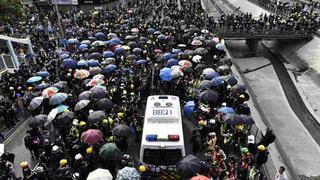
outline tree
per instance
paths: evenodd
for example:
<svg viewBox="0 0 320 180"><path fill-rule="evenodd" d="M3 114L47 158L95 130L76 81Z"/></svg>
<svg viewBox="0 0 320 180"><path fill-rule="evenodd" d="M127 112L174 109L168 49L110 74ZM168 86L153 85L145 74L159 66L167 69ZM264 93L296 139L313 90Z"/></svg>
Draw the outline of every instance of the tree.
<svg viewBox="0 0 320 180"><path fill-rule="evenodd" d="M6 22L11 21L13 17L22 15L23 11L23 5L21 4L19 0L0 0L0 22Z"/></svg>

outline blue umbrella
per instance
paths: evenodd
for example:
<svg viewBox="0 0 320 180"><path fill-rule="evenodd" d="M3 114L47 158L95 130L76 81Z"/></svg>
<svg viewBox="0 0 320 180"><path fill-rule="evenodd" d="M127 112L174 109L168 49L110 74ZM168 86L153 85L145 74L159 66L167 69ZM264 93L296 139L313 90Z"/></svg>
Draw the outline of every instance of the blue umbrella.
<svg viewBox="0 0 320 180"><path fill-rule="evenodd" d="M229 107L222 107L218 109L218 112L225 114L234 114L235 112L233 108Z"/></svg>
<svg viewBox="0 0 320 180"><path fill-rule="evenodd" d="M95 41L97 39L95 37L91 36L87 38L91 41Z"/></svg>
<svg viewBox="0 0 320 180"><path fill-rule="evenodd" d="M173 54L177 54L182 53L182 50L178 49L173 49L172 52Z"/></svg>
<svg viewBox="0 0 320 180"><path fill-rule="evenodd" d="M106 58L114 57L115 54L111 51L104 51L103 53L103 57Z"/></svg>
<svg viewBox="0 0 320 180"><path fill-rule="evenodd" d="M102 73L108 74L116 71L116 65L111 64L107 65L103 70Z"/></svg>
<svg viewBox="0 0 320 180"><path fill-rule="evenodd" d="M69 69L75 69L77 66L77 62L75 60L71 59L64 59L62 63L64 68Z"/></svg>
<svg viewBox="0 0 320 180"><path fill-rule="evenodd" d="M205 73L205 78L209 80L211 80L216 77L217 77L221 76L216 72L210 72L206 74Z"/></svg>
<svg viewBox="0 0 320 180"><path fill-rule="evenodd" d="M147 31L149 34L154 34L155 31L157 31L153 28L148 28Z"/></svg>
<svg viewBox="0 0 320 180"><path fill-rule="evenodd" d="M73 31L69 29L67 31L66 29L65 35L67 36L71 36L73 33Z"/></svg>
<svg viewBox="0 0 320 180"><path fill-rule="evenodd" d="M90 54L89 57L91 59L97 59L102 58L102 55L101 54L97 52L94 52Z"/></svg>
<svg viewBox="0 0 320 180"><path fill-rule="evenodd" d="M143 59L139 60L134 63L137 65L141 65L146 63L147 61Z"/></svg>
<svg viewBox="0 0 320 180"><path fill-rule="evenodd" d="M171 53L167 52L168 53L164 53L161 58L162 60L167 61L168 61L168 60L173 58L173 55Z"/></svg>
<svg viewBox="0 0 320 180"><path fill-rule="evenodd" d="M70 55L68 54L63 54L58 57L60 58L58 59L63 60L70 57Z"/></svg>
<svg viewBox="0 0 320 180"><path fill-rule="evenodd" d="M115 49L115 54L120 54L124 52L126 50L124 48L120 47L119 47Z"/></svg>
<svg viewBox="0 0 320 180"><path fill-rule="evenodd" d="M205 89L209 89L211 85L211 81L207 80L204 80L200 82L199 88L203 90Z"/></svg>
<svg viewBox="0 0 320 180"><path fill-rule="evenodd" d="M83 59L77 62L77 66L86 66L87 65L87 61Z"/></svg>
<svg viewBox="0 0 320 180"><path fill-rule="evenodd" d="M193 101L188 101L184 106L184 115L190 118L192 117L192 113L194 112L195 106L195 102Z"/></svg>
<svg viewBox="0 0 320 180"><path fill-rule="evenodd" d="M35 77L31 77L25 82L30 83L34 83L39 81L43 78L40 76L33 76Z"/></svg>
<svg viewBox="0 0 320 180"><path fill-rule="evenodd" d="M157 36L157 39L160 41L164 41L166 38L166 36L162 34L161 34Z"/></svg>
<svg viewBox="0 0 320 180"><path fill-rule="evenodd" d="M169 69L170 68L175 65L178 65L178 60L174 59L169 59L171 60L168 60L166 65Z"/></svg>
<svg viewBox="0 0 320 180"><path fill-rule="evenodd" d="M220 43L219 43L215 46L216 48L217 49L221 51L223 51L225 49L225 45L224 45Z"/></svg>
<svg viewBox="0 0 320 180"><path fill-rule="evenodd" d="M99 61L94 59L89 59L91 60L87 61L87 65L91 67L95 67L99 65Z"/></svg>
<svg viewBox="0 0 320 180"><path fill-rule="evenodd" d="M105 37L105 34L101 32L99 32L95 34L95 37L101 39Z"/></svg>
<svg viewBox="0 0 320 180"><path fill-rule="evenodd" d="M41 77L44 78L50 75L50 73L46 71L40 71L36 73L36 75Z"/></svg>
<svg viewBox="0 0 320 180"><path fill-rule="evenodd" d="M80 42L76 39L68 39L67 43L68 41L68 44L75 44Z"/></svg>
<svg viewBox="0 0 320 180"><path fill-rule="evenodd" d="M170 72L171 74L171 69L169 68L164 68L160 70L160 74L159 75L162 81L171 81L171 77Z"/></svg>
<svg viewBox="0 0 320 180"><path fill-rule="evenodd" d="M216 77L212 79L210 83L211 83L211 86L217 87L224 84L224 80L219 76L220 77Z"/></svg>
<svg viewBox="0 0 320 180"><path fill-rule="evenodd" d="M154 35L160 35L162 33L160 31L156 31L155 30Z"/></svg>
<svg viewBox="0 0 320 180"><path fill-rule="evenodd" d="M81 50L88 49L88 45L86 44L82 44L77 48Z"/></svg>
<svg viewBox="0 0 320 180"><path fill-rule="evenodd" d="M117 45L117 44L121 44L122 43L120 39L118 38L112 38L110 41L110 45L114 44L113 43Z"/></svg>

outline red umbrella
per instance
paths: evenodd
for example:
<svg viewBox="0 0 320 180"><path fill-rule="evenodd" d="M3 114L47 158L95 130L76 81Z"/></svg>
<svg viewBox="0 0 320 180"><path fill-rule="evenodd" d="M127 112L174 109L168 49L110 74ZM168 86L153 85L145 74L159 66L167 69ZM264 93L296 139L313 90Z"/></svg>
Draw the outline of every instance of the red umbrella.
<svg viewBox="0 0 320 180"><path fill-rule="evenodd" d="M190 179L191 180L211 180L207 177L202 175L197 175L199 176L195 176Z"/></svg>
<svg viewBox="0 0 320 180"><path fill-rule="evenodd" d="M81 137L81 141L89 144L94 144L98 142L99 141L103 140L103 134L100 130L96 129L90 129L82 133Z"/></svg>

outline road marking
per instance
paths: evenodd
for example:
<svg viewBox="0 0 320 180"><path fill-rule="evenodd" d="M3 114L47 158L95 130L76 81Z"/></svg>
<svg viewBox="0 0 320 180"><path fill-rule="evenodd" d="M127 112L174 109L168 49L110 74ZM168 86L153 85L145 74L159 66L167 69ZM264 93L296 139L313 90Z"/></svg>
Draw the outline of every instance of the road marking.
<svg viewBox="0 0 320 180"><path fill-rule="evenodd" d="M30 116L24 123L19 126L21 127L19 127L15 130L16 131L12 133L4 142L5 145L11 141L15 136L17 134L26 126L27 122L30 122L28 121L32 118Z"/></svg>

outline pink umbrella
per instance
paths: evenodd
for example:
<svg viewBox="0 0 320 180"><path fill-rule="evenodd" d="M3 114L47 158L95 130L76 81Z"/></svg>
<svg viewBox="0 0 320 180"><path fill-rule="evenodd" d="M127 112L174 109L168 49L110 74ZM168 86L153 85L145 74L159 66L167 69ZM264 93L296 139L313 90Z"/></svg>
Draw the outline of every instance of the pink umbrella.
<svg viewBox="0 0 320 180"><path fill-rule="evenodd" d="M81 137L81 141L87 143L91 145L103 140L103 134L100 130L96 129L90 129L82 133Z"/></svg>

